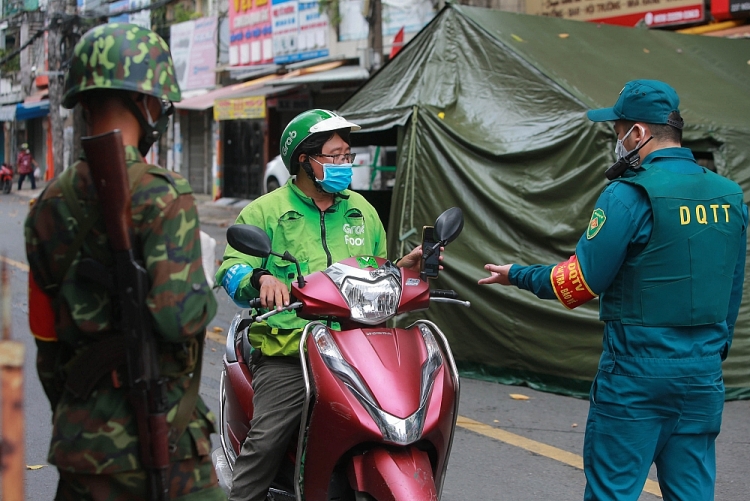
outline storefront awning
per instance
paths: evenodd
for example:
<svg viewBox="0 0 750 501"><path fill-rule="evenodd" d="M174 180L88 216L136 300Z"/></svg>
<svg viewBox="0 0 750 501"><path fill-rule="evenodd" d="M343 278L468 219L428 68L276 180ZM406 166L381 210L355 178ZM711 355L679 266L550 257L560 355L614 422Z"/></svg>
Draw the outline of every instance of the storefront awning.
<svg viewBox="0 0 750 501"><path fill-rule="evenodd" d="M13 104L13 105L0 106L0 122L10 122L14 121L16 117L16 113L17 105Z"/></svg>
<svg viewBox="0 0 750 501"><path fill-rule="evenodd" d="M49 100L43 100L41 101L26 103L19 103L16 107L16 121L28 120L46 116L49 114Z"/></svg>
<svg viewBox="0 0 750 501"><path fill-rule="evenodd" d="M175 103L175 108L180 110L203 111L213 107L216 100L242 95L247 95L247 92L254 88L262 87L267 81L277 79L278 75L269 75L257 79L228 86L213 90L201 95L189 98L179 102Z"/></svg>
<svg viewBox="0 0 750 501"><path fill-rule="evenodd" d="M359 66L342 66L326 71L302 74L297 76L292 76L268 83L273 86L293 84L300 85L314 83L353 82L362 82L368 79L370 75L367 70Z"/></svg>

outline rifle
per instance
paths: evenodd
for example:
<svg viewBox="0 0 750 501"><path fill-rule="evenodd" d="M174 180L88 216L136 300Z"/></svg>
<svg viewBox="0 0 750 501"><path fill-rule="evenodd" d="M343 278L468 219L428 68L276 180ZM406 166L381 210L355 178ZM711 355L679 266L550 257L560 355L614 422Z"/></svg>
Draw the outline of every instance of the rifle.
<svg viewBox="0 0 750 501"><path fill-rule="evenodd" d="M148 282L147 272L135 259L130 236L132 228L131 201L124 148L120 131L116 130L99 135L82 138L82 144L98 196L109 242L115 256L115 282L120 308L120 329L125 336L127 377L130 401L135 411L140 447L140 458L148 478L148 500L159 501L168 499L167 470L169 466L168 425L166 417L168 406L166 395L166 382L159 374L158 352L146 305Z"/></svg>

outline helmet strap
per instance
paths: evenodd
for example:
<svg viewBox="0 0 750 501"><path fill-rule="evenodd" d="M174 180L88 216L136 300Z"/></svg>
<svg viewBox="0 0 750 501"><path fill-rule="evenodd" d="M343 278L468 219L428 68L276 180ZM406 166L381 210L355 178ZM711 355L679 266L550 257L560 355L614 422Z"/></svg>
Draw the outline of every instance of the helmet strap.
<svg viewBox="0 0 750 501"><path fill-rule="evenodd" d="M315 175L311 165L309 161L298 163L307 176L313 183L315 187L318 192L329 194L324 190L323 190L322 186L315 177Z"/></svg>
<svg viewBox="0 0 750 501"><path fill-rule="evenodd" d="M124 95L123 100L126 106L133 114L138 121L144 133L139 140L138 149L142 156L146 156L151 147L161 136L167 126L170 114L171 107L166 107L162 104L162 112L160 118L155 122L153 122L147 103L144 104L148 118L145 117L136 103L131 99L129 95ZM141 94L140 100L145 101L147 95Z"/></svg>

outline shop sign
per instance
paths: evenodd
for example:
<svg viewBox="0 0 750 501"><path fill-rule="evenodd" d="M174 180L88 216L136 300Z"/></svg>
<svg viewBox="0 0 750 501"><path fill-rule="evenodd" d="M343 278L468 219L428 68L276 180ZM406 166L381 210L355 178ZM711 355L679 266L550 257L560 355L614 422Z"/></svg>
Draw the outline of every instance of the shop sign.
<svg viewBox="0 0 750 501"><path fill-rule="evenodd" d="M405 33L415 33L419 31L434 18L436 12L435 3L431 0L382 0L382 36L394 36L402 27ZM364 0L339 0L339 10L341 21L338 27L339 41L358 40L364 40L368 39L369 26L367 21L362 13Z"/></svg>
<svg viewBox="0 0 750 501"><path fill-rule="evenodd" d="M718 20L726 20L734 18L745 18L750 12L750 0L712 0L711 5L711 12L714 18Z"/></svg>
<svg viewBox="0 0 750 501"><path fill-rule="evenodd" d="M230 66L248 66L273 63L271 4L269 0L229 0L229 28L230 32L229 61Z"/></svg>
<svg viewBox="0 0 750 501"><path fill-rule="evenodd" d="M216 43L217 23L217 17L205 17L198 19L175 24L170 27L170 47L175 69L176 77L182 91L215 87L216 73L215 75L217 42Z"/></svg>
<svg viewBox="0 0 750 501"><path fill-rule="evenodd" d="M526 13L530 14L626 26L634 26L642 24L648 27L658 27L701 22L704 18L704 8L702 0L526 0Z"/></svg>
<svg viewBox="0 0 750 501"><path fill-rule="evenodd" d="M319 1L282 0L272 0L271 14L272 26L274 64L285 64L322 57L329 56L328 40L329 22L326 14L320 11Z"/></svg>
<svg viewBox="0 0 750 501"><path fill-rule="evenodd" d="M265 96L252 96L248 97L229 99L222 99L214 101L214 121L228 120L249 119L264 119L266 116L266 103Z"/></svg>

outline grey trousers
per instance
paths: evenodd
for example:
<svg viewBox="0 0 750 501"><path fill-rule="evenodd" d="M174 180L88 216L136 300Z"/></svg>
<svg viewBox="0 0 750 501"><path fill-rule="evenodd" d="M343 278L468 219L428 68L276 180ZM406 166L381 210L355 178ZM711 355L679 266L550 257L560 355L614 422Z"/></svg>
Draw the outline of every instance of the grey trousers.
<svg viewBox="0 0 750 501"><path fill-rule="evenodd" d="M262 356L257 362L252 364L254 399L253 397L254 413L250 429L235 463L233 473L233 483L229 498L230 501L265 501L269 487L277 473L292 437L299 428L301 414L305 395L303 374L299 364L289 363L288 357L284 360L273 357Z"/></svg>

